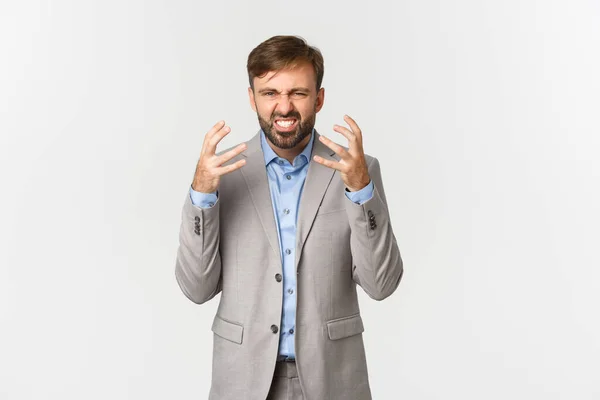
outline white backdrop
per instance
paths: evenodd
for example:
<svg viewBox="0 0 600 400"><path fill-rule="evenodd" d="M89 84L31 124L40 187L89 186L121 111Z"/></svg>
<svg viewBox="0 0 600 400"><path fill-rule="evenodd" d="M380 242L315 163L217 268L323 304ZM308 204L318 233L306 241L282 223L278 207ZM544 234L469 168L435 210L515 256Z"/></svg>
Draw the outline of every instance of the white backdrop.
<svg viewBox="0 0 600 400"><path fill-rule="evenodd" d="M252 48L274 34L299 34L322 50L325 58L325 104L315 127L345 145L344 139L330 128L348 112L364 130L366 152L379 158L398 242L405 264L404 279L395 295L382 302L371 301L361 290L361 306L366 328L364 335L374 399L510 399L600 399L600 210L600 77L600 3L596 1L401 0L396 2L325 2L75 1L5 1L0 2L0 246L0 399L149 399L207 398L213 345L210 327L218 299L199 307L186 299L175 282L174 267L181 211L205 132L220 118L233 128L221 148L249 139L259 128L247 99L246 57Z"/></svg>

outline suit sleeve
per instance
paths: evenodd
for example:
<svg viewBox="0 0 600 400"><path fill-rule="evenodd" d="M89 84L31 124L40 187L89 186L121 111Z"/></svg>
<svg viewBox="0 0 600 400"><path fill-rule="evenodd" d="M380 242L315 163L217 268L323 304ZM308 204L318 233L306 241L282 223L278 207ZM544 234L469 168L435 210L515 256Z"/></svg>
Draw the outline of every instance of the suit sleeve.
<svg viewBox="0 0 600 400"><path fill-rule="evenodd" d="M357 204L346 198L345 203L351 229L351 249L353 261L352 276L355 282L361 286L370 297L376 300L382 300L391 295L397 289L403 274L403 263L394 233L392 229L387 203L383 187L379 162L373 157L368 167L371 179L374 184L374 189L372 197L362 204Z"/></svg>
<svg viewBox="0 0 600 400"><path fill-rule="evenodd" d="M196 206L192 203L190 194L186 192L186 197L182 212L182 218L179 235L179 246L177 252L175 274L178 285L187 298L197 304L201 304L209 300L221 291L222 282L221 277L221 259L219 251L220 238L219 221L219 203L218 199L212 207L204 208Z"/></svg>

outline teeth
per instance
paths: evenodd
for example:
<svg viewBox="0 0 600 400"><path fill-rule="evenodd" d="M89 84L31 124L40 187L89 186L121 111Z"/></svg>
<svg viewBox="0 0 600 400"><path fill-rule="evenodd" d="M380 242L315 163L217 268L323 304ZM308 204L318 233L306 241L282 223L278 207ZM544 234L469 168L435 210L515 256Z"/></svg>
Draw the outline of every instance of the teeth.
<svg viewBox="0 0 600 400"><path fill-rule="evenodd" d="M290 127L296 121L284 121L278 120L280 121L276 121L277 124L283 127Z"/></svg>

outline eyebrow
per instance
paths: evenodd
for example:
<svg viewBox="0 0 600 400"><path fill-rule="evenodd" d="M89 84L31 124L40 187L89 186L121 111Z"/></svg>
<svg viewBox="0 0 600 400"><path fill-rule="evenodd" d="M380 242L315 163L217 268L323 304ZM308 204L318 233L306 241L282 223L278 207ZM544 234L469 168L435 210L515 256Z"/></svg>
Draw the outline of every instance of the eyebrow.
<svg viewBox="0 0 600 400"><path fill-rule="evenodd" d="M291 89L290 88L290 92L302 91L306 92L310 92L310 90L308 88L304 87L295 87ZM279 91L273 88L263 88L258 91L258 93L263 94L261 93L268 92L275 92L279 93Z"/></svg>

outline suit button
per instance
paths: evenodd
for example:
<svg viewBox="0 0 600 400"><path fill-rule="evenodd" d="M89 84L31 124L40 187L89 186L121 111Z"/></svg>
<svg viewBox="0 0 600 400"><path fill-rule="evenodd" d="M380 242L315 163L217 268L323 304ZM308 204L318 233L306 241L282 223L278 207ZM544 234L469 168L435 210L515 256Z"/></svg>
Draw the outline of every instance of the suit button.
<svg viewBox="0 0 600 400"><path fill-rule="evenodd" d="M201 233L197 228L194 232L197 234L195 235L200 235Z"/></svg>
<svg viewBox="0 0 600 400"><path fill-rule="evenodd" d="M373 212L370 210L369 209L367 213L369 217L372 217L373 216Z"/></svg>
<svg viewBox="0 0 600 400"><path fill-rule="evenodd" d="M195 221L200 221L200 217L199 216L195 216Z"/></svg>
<svg viewBox="0 0 600 400"><path fill-rule="evenodd" d="M282 275L278 273L275 276L275 278L277 282L281 282L282 280Z"/></svg>
<svg viewBox="0 0 600 400"><path fill-rule="evenodd" d="M271 328L272 333L276 334L278 331L278 327L275 325L271 325L270 330Z"/></svg>

